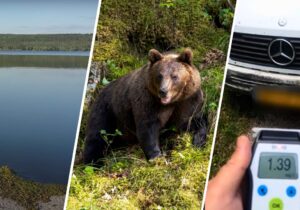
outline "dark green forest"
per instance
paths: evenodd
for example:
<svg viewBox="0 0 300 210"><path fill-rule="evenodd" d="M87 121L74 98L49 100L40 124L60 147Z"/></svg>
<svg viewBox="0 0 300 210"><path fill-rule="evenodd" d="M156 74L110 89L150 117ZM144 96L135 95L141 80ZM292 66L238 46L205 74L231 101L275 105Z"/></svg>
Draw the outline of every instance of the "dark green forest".
<svg viewBox="0 0 300 210"><path fill-rule="evenodd" d="M27 35L21 34L0 34L0 50L25 50L48 51L87 51L90 49L92 38L92 34L38 34L30 35L32 34Z"/></svg>

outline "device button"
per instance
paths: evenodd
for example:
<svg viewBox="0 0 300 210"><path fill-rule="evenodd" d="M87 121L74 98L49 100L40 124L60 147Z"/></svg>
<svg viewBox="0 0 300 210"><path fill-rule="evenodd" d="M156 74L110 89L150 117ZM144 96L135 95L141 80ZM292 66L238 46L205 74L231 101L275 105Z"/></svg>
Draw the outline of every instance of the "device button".
<svg viewBox="0 0 300 210"><path fill-rule="evenodd" d="M279 198L274 198L270 200L269 205L269 210L283 210L283 203L281 199Z"/></svg>
<svg viewBox="0 0 300 210"><path fill-rule="evenodd" d="M267 186L265 185L260 185L257 190L258 194L261 196L265 196L267 194L268 190Z"/></svg>
<svg viewBox="0 0 300 210"><path fill-rule="evenodd" d="M296 188L292 186L290 186L286 189L286 193L288 197L294 197L296 194Z"/></svg>

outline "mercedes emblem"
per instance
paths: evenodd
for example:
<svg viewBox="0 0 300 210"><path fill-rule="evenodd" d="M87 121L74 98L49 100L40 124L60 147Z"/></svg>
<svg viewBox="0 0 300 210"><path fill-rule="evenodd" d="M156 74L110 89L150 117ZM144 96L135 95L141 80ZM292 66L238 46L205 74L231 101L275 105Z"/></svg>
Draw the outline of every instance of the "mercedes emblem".
<svg viewBox="0 0 300 210"><path fill-rule="evenodd" d="M275 39L269 44L268 53L269 56L272 61L276 64L282 66L286 66L290 64L294 61L295 57L295 51L293 45L288 41L284 39Z"/></svg>

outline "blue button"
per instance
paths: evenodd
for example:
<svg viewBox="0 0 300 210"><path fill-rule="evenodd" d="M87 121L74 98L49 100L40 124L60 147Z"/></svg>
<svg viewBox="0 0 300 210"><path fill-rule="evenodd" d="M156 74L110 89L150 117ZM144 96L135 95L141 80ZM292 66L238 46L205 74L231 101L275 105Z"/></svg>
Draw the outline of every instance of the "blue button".
<svg viewBox="0 0 300 210"><path fill-rule="evenodd" d="M257 190L258 194L261 196L265 196L267 194L268 190L267 186L265 185L260 185Z"/></svg>
<svg viewBox="0 0 300 210"><path fill-rule="evenodd" d="M288 197L294 197L296 194L296 188L292 186L290 186L286 189L286 193Z"/></svg>

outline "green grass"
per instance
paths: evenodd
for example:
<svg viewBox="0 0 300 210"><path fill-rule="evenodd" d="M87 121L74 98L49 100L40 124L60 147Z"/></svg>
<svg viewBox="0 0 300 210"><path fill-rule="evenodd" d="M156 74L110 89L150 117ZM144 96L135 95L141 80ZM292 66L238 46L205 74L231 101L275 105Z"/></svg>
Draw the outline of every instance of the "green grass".
<svg viewBox="0 0 300 210"><path fill-rule="evenodd" d="M214 149L213 160L212 160L210 176L214 176L221 166L225 164L228 159L231 155L235 147L236 138L242 134L248 133L251 125L251 119L249 119L250 110L247 110L247 108L251 102L246 96L237 96L230 92L225 88L220 116L218 127L218 131ZM242 104L249 103L248 105L244 107L239 105L242 101Z"/></svg>
<svg viewBox="0 0 300 210"><path fill-rule="evenodd" d="M67 209L199 209L201 205L209 160L216 112L219 95L223 76L223 69L220 65L212 68L206 69L201 72L203 80L203 91L207 94L205 106L205 110L209 113L210 129L207 143L204 148L199 149L192 147L190 134L186 133L177 136L162 143L162 147L166 157L151 162L147 162L139 146L130 147L122 150L114 151L106 158L104 166L100 168L94 168L90 166L76 165L72 179ZM83 142L81 138L78 150L81 151ZM169 148L170 143L176 146Z"/></svg>
<svg viewBox="0 0 300 210"><path fill-rule="evenodd" d="M234 150L237 137L242 134L250 134L252 127L266 127L289 128L297 128L300 122L299 115L299 110L290 110L278 107L264 106L257 104L253 101L250 95L242 94L241 93L232 91L229 87L226 87L224 93L221 112L218 127L218 131L214 149L214 153L211 168L210 178L214 176L222 165L224 165Z"/></svg>
<svg viewBox="0 0 300 210"><path fill-rule="evenodd" d="M210 151L210 143L201 151L195 148L190 145L190 136L186 134L172 140L178 142L177 148L172 151L168 151L169 154L164 158L161 158L149 163L145 159L139 147L130 148L123 151L116 151L106 159L105 166L100 169L92 168L88 166L77 166L72 179L71 188L71 194L69 201L68 209L156 209L160 208L167 209L173 208L182 209L199 209L201 203L202 193L208 165L208 158Z"/></svg>
<svg viewBox="0 0 300 210"><path fill-rule="evenodd" d="M65 195L66 187L61 185L47 184L42 184L30 181L25 180L17 176L6 166L2 166L0 169L0 197L8 198L14 200L22 206L28 209L37 209L36 203L40 201L47 202L51 196L58 195Z"/></svg>

